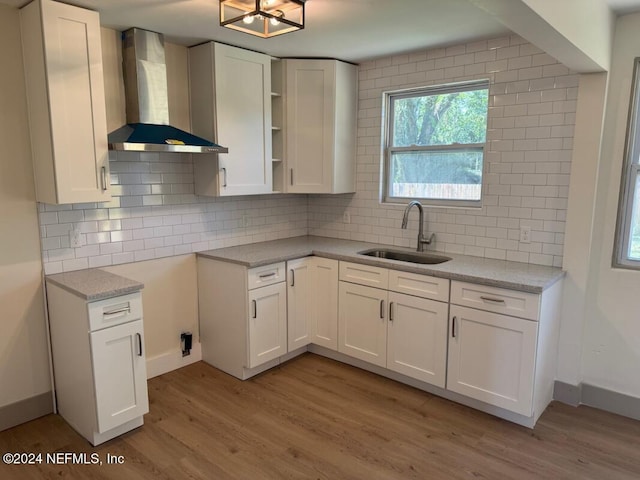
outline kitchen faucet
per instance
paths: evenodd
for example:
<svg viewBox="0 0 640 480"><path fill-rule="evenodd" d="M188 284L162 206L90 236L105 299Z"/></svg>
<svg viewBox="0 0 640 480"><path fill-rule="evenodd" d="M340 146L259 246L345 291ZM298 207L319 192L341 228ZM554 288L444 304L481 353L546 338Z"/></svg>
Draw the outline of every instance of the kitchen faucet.
<svg viewBox="0 0 640 480"><path fill-rule="evenodd" d="M411 209L414 205L418 207L419 213L419 226L417 242L417 252L424 252L424 244L428 245L431 244L435 236L433 232L427 240L424 236L424 212L422 204L418 201L415 200L410 202L405 209L402 222L401 228L406 230L408 222L408 216Z"/></svg>

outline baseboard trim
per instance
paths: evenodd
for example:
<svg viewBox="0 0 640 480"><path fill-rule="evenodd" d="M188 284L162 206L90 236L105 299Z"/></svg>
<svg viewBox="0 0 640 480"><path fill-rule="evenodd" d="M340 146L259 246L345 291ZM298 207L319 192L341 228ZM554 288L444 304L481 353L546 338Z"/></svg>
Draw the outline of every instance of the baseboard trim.
<svg viewBox="0 0 640 480"><path fill-rule="evenodd" d="M50 391L39 395L25 399L15 403L0 407L0 431L5 430L48 414L53 413L53 401L52 392Z"/></svg>
<svg viewBox="0 0 640 480"><path fill-rule="evenodd" d="M577 407L581 403L582 397L582 384L578 385L574 385L555 380L554 384L553 399L566 404Z"/></svg>
<svg viewBox="0 0 640 480"><path fill-rule="evenodd" d="M585 405L634 419L640 420L640 398L617 392L593 385L582 383L576 386L562 382L556 381L554 387L554 400L574 406Z"/></svg>
<svg viewBox="0 0 640 480"><path fill-rule="evenodd" d="M201 344L198 342L194 342L192 346L191 354L185 357L182 356L182 351L178 349L153 357L147 358L146 362L147 372L147 379L155 377L200 361L202 358Z"/></svg>

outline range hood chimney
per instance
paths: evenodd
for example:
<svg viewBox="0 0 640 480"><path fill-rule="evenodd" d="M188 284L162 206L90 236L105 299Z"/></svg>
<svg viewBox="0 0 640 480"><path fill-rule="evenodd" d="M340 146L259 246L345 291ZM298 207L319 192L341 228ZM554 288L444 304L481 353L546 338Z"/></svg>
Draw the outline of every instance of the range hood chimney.
<svg viewBox="0 0 640 480"><path fill-rule="evenodd" d="M122 32L123 62L127 124L108 135L109 150L197 153L228 153L228 149L212 142L171 126L169 122L167 80L164 46L164 40L161 34L136 28Z"/></svg>

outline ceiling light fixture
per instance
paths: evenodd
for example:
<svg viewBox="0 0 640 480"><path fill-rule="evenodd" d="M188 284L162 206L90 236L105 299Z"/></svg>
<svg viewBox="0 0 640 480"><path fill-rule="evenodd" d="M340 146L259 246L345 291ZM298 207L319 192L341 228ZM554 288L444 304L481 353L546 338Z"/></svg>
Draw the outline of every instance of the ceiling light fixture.
<svg viewBox="0 0 640 480"><path fill-rule="evenodd" d="M220 25L229 28L264 38L268 38L303 29L305 20L305 0L220 0Z"/></svg>

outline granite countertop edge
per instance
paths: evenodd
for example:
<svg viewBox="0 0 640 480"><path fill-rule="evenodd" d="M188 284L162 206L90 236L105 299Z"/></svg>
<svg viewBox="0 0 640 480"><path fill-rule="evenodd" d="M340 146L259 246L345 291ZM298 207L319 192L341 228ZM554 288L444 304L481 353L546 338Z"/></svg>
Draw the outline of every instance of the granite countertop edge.
<svg viewBox="0 0 640 480"><path fill-rule="evenodd" d="M89 302L111 298L137 292L144 288L144 284L140 282L96 268L67 272L45 276L45 280Z"/></svg>
<svg viewBox="0 0 640 480"><path fill-rule="evenodd" d="M314 255L315 256L438 277L539 294L564 277L565 273L562 269L558 268L501 260L496 260L442 252L424 252L452 257L451 261L435 265L421 265L360 255L356 252L371 248L384 248L409 252L413 250L407 248L348 240L309 236L262 242L198 252L196 256L233 263L252 268ZM280 250L289 248L285 254Z"/></svg>

